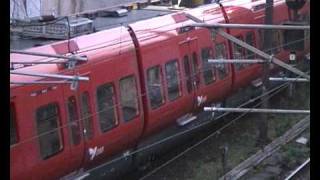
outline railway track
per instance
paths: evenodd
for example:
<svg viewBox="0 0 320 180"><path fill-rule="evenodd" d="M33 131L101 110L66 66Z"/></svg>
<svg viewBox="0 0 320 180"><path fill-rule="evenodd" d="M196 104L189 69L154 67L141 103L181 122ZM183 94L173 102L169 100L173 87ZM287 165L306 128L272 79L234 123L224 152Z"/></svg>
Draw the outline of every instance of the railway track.
<svg viewBox="0 0 320 180"><path fill-rule="evenodd" d="M310 170L310 158L309 158L299 166L284 179L285 180L304 180L309 179L309 177L308 173Z"/></svg>
<svg viewBox="0 0 320 180"><path fill-rule="evenodd" d="M193 151L180 157L181 160L177 160L179 157L175 159L180 162L172 163L177 155L178 153L178 157L181 152L190 151L187 149L195 145L196 145L199 140L203 140L205 138L213 132L220 128L229 123L234 124L234 122L228 121L224 121L224 123L218 124L216 128L213 129L209 132L204 132L204 134L200 135L202 137L196 137L194 141L190 141L186 146L180 148L180 151L173 152L169 153L170 158L162 158L166 160L159 160L161 161L154 166L157 168L150 168L153 169L135 179L154 179L152 180L161 179L188 179L186 178L193 179L207 179L207 177L202 177L197 178L198 174L191 178L189 176L179 175L189 171L193 171L191 166L189 169L184 167L178 167L179 165L185 166L189 166L188 163L193 161L197 161L202 158L199 154L204 154L210 156L212 156L207 154L216 154L216 156L211 158L206 158L210 161L213 159L219 159L220 154L222 150L216 150L220 148L218 146L214 147L217 149L202 150L205 148L198 146L197 150L193 150ZM238 128L242 127L243 128L248 128L248 122L258 118L256 116L250 115L245 118L241 118L243 119L237 123ZM209 162L211 163L220 164L215 168L217 169L213 179L217 179L223 175L221 167L221 160L217 160L214 162ZM226 130L225 135L233 131L238 131L237 127L231 127ZM244 160L243 158L239 163L239 161L235 164L231 163L233 167L238 164ZM278 95L280 96L275 96L276 101L283 95ZM198 164L197 166L203 166L198 162L194 162L194 164ZM242 121L247 121L244 125L240 125ZM211 174L207 176L212 178L212 173L213 172L207 172ZM203 160L204 162L204 166L206 166L205 163L208 163L207 160ZM203 151L206 153L197 153L197 151ZM200 146L208 146L207 143L203 143L206 144ZM223 135L219 135L221 132L218 133L219 138ZM176 172L178 171L185 171L183 172ZM218 139L212 138L218 141ZM191 157L196 155L197 157ZM274 126L270 128L275 128ZM248 152L250 150L245 150ZM161 170L163 166L163 170L159 171ZM229 137L232 139L233 137ZM212 142L212 140L208 140ZM253 126L255 125L250 124ZM255 135L250 135L253 136ZM230 171L230 166L229 169ZM200 169L202 168L197 168Z"/></svg>

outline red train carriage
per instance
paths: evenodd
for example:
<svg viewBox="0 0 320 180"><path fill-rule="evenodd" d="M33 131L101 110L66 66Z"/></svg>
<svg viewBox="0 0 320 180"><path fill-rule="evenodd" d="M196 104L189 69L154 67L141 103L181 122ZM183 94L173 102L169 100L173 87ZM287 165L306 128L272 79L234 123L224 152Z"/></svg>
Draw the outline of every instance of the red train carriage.
<svg viewBox="0 0 320 180"><path fill-rule="evenodd" d="M69 84L53 84L11 85L10 104L11 145L10 152L11 179L46 179L71 178L79 175L83 177L92 177L98 166L115 158L125 156L121 161L115 161L101 172L97 171L96 177L102 175L112 177L152 155L161 152L177 142L152 148L148 153L142 152L127 156L131 152L147 146L177 132L181 132L199 121L199 111L205 104L221 102L239 89L247 86L261 75L261 65L213 65L208 63L209 58L242 59L257 58L254 54L228 41L204 28L192 28L185 26L195 22L187 17L187 13L208 23L228 23L261 24L264 20L264 1L231 1L226 3L224 10L215 4L134 23L124 27L115 28L75 38L71 40L29 49L30 52L45 52L51 54L69 55L74 54L87 57L88 62L79 62L72 70L61 64L51 64L20 67L16 64L15 71L87 76L91 80L87 82L80 82L76 91L70 89ZM302 45L294 47L286 44L296 37L287 32L274 31L274 48L269 52L286 61L292 49L300 56L309 48L308 41L301 41ZM231 29L230 34L258 48L262 48L263 31L236 29ZM275 1L274 12L274 24L288 23L288 8L284 1ZM10 62L47 62L55 59L11 53ZM16 75L11 75L11 81L30 82L54 81L54 79ZM308 20L309 3L299 11L301 19ZM225 10L226 16L222 15Z"/></svg>
<svg viewBox="0 0 320 180"><path fill-rule="evenodd" d="M11 86L12 122L15 138L12 142L11 153L11 174L13 179L28 178L51 178L55 179L82 167L88 168L100 163L106 158L131 147L135 144L142 133L143 123L143 109L141 105L140 84L134 47L127 31L122 32L122 43L117 36L109 37L110 33L119 35L120 28L102 32L78 38L76 46L79 54L85 54L89 61L79 65L73 70L66 69L60 65L38 65L19 69L27 72L34 71L39 72L67 74L77 74L91 77L89 82L80 83L77 91L72 91L69 85L49 85ZM57 47L63 42L42 47L29 49L33 52L50 52L55 53ZM30 59L28 55L21 55L11 54L11 60L18 61L41 61L38 57ZM10 80L21 81L33 81L40 79L14 75ZM42 134L49 130L50 134Z"/></svg>

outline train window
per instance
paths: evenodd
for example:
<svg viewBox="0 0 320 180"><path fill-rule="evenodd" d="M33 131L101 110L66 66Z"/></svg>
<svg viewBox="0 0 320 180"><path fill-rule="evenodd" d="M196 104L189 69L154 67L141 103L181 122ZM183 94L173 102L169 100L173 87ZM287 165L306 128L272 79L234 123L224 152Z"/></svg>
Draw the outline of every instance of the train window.
<svg viewBox="0 0 320 180"><path fill-rule="evenodd" d="M170 101L174 100L180 96L180 92L179 81L180 81L178 75L178 64L177 60L173 60L165 64L166 75L167 87L168 93L168 97Z"/></svg>
<svg viewBox="0 0 320 180"><path fill-rule="evenodd" d="M305 32L302 30L284 30L283 32L284 44L283 46L284 50L297 51L304 50L304 38Z"/></svg>
<svg viewBox="0 0 320 180"><path fill-rule="evenodd" d="M184 57L184 68L186 80L187 89L189 93L192 91L192 84L191 77L190 73L191 75L189 60L189 58L186 54Z"/></svg>
<svg viewBox="0 0 320 180"><path fill-rule="evenodd" d="M160 106L164 103L164 101L162 91L161 77L160 66L156 66L156 67L149 68L147 71L147 78L148 90L148 94L150 101L151 108L154 109Z"/></svg>
<svg viewBox="0 0 320 180"><path fill-rule="evenodd" d="M100 86L97 88L97 94L98 114L100 126L101 131L104 132L116 126L116 118L114 102L114 90L112 84L108 83Z"/></svg>
<svg viewBox="0 0 320 180"><path fill-rule="evenodd" d="M11 104L10 107L10 145L14 144L18 142L17 132L16 129L16 125L15 110L13 104Z"/></svg>
<svg viewBox="0 0 320 180"><path fill-rule="evenodd" d="M70 133L70 138L73 145L77 145L79 144L81 140L80 131L80 126L78 114L76 100L74 96L72 96L68 98L67 106L68 110L68 117Z"/></svg>
<svg viewBox="0 0 320 180"><path fill-rule="evenodd" d="M233 58L236 59L245 59L244 56L244 48L239 45L235 43L233 43ZM245 66L245 65L240 63L236 63L235 65L235 69L238 70L240 70L244 68ZM240 37L236 37L241 40L243 39Z"/></svg>
<svg viewBox="0 0 320 180"><path fill-rule="evenodd" d="M210 53L210 48L205 48L201 50L201 54L203 67L202 70L203 68L203 75L204 81L206 85L210 84L215 81L214 69L213 68L212 63L211 65L208 61L209 58L211 58Z"/></svg>
<svg viewBox="0 0 320 180"><path fill-rule="evenodd" d="M137 115L138 115L138 102L136 85L135 81L134 76L130 76L120 80L121 107L122 109L123 117L124 121L128 121L132 119Z"/></svg>
<svg viewBox="0 0 320 180"><path fill-rule="evenodd" d="M227 57L226 52L226 48L224 43L218 43L220 44L216 44L215 49L216 59L226 59ZM219 79L224 79L228 74L228 65L226 64L217 64L216 67L218 70Z"/></svg>
<svg viewBox="0 0 320 180"><path fill-rule="evenodd" d="M38 108L36 112L37 133L39 138L40 152L42 159L46 159L54 155L59 152L63 148L62 143L60 137L61 136L58 121L59 121L59 117L58 106L56 103L52 103L45 106Z"/></svg>
<svg viewBox="0 0 320 180"><path fill-rule="evenodd" d="M82 116L84 127L84 135L86 139L91 139L93 136L93 127L92 116L90 107L90 103L89 94L88 92L83 92L81 96L81 110Z"/></svg>
<svg viewBox="0 0 320 180"><path fill-rule="evenodd" d="M254 38L254 34L251 30L251 32L248 32L246 35L246 40L245 40L247 44L248 44L255 47ZM245 49L246 55L246 59L253 59L255 58L255 54L251 51L247 49Z"/></svg>

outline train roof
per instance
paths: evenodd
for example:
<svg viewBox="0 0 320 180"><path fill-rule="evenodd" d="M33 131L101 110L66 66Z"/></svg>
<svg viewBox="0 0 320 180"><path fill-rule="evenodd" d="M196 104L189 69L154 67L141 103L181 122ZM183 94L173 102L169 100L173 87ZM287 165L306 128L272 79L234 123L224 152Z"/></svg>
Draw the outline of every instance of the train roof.
<svg viewBox="0 0 320 180"><path fill-rule="evenodd" d="M125 26L120 26L94 33L73 38L69 40L54 42L54 43L28 49L25 51L36 52L44 52L50 54L67 54L66 50L74 48L77 49L77 54L81 55L86 55L90 61L94 61L93 57L97 57L99 54L106 57L121 52L123 52L134 49L133 43ZM219 7L217 4L209 4L194 9L173 13L165 13L168 15L163 15L159 17L154 17L150 19L144 20L128 24L133 28L140 43L143 45L156 42L167 39L172 36L176 36L177 34L176 28L178 28L194 22L191 20L186 18L184 13L188 13L206 22L218 22L225 21ZM265 0L260 0L251 4L251 0L232 0L224 2L224 7L232 6L227 9L229 16L237 16L237 8L251 10L256 4L260 4ZM20 68L21 70L30 72L55 73L63 73L56 64L49 64L45 65L37 65ZM46 61L50 61L54 58L46 58L42 57L10 53L10 62L23 62ZM35 77L16 75L11 75L10 78L15 81L35 81L42 78ZM285 0L279 0L274 3L280 2ZM16 85L11 85L11 87L18 86ZM240 7L236 7L232 5L237 5ZM19 68L17 64L15 68Z"/></svg>

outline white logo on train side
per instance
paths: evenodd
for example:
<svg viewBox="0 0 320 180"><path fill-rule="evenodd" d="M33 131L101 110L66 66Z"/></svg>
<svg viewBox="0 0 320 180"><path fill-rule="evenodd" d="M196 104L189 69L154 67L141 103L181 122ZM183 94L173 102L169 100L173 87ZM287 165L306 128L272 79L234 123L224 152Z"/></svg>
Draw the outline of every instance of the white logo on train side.
<svg viewBox="0 0 320 180"><path fill-rule="evenodd" d="M205 102L207 101L207 96L204 96L200 95L202 96L197 96L197 105L199 106Z"/></svg>
<svg viewBox="0 0 320 180"><path fill-rule="evenodd" d="M99 148L97 146L93 148L89 148L88 151L90 157L90 161L91 160L95 159L93 158L103 153L104 151L104 146L103 146Z"/></svg>

